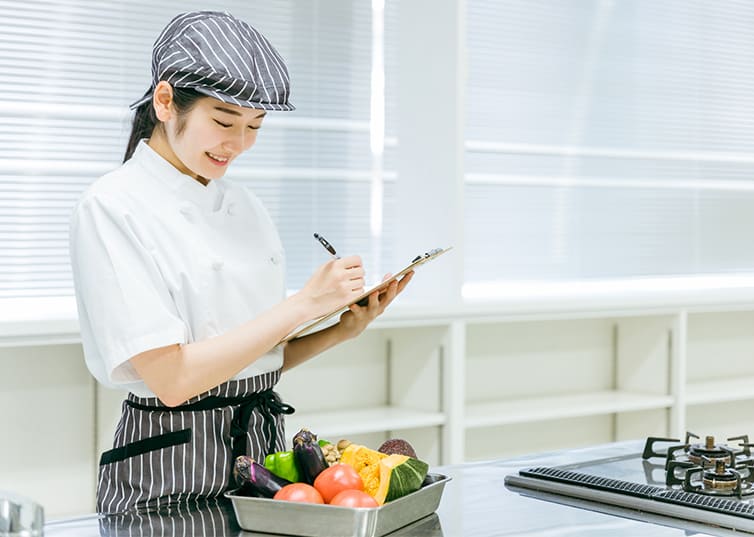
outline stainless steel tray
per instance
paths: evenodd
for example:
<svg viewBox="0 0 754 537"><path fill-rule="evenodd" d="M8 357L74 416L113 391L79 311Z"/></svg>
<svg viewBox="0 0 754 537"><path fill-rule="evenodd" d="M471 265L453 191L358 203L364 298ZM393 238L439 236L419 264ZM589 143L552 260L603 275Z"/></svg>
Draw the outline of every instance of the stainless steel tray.
<svg viewBox="0 0 754 537"><path fill-rule="evenodd" d="M336 506L285 501L236 495L235 490L226 492L225 496L231 500L240 527L247 531L307 537L381 537L433 513L438 507L445 485L452 478L439 474L429 474L424 486L419 490L375 508L352 508Z"/></svg>

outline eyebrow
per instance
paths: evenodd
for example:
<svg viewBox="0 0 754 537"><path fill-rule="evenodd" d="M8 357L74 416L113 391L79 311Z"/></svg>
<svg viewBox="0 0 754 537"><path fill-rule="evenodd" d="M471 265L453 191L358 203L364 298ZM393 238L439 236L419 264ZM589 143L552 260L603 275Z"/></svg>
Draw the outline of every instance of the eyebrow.
<svg viewBox="0 0 754 537"><path fill-rule="evenodd" d="M235 110L221 106L215 106L214 109L223 112L233 115L238 116L243 115L239 112ZM262 113L254 118L252 119L258 119L263 117L266 116L266 111L262 111Z"/></svg>

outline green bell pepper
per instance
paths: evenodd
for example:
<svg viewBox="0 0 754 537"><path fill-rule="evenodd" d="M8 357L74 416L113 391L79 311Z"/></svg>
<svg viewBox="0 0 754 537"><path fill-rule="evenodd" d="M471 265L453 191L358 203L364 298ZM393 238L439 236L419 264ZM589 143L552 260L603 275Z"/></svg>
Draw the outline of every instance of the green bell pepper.
<svg viewBox="0 0 754 537"><path fill-rule="evenodd" d="M293 451L282 451L266 455L264 463L264 467L274 474L294 483L301 480L300 472L295 460Z"/></svg>

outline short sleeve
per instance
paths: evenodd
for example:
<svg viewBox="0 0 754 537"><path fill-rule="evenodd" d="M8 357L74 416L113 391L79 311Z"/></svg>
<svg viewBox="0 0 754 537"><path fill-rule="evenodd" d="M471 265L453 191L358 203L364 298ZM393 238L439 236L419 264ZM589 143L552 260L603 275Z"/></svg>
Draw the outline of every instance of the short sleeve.
<svg viewBox="0 0 754 537"><path fill-rule="evenodd" d="M137 227L140 220L115 201L89 194L79 202L71 218L70 237L70 251L81 333L87 365L94 376L105 385L115 386L141 381L128 359L145 351L173 344L186 342L188 332L185 324L178 314L167 286L161 276L160 270Z"/></svg>

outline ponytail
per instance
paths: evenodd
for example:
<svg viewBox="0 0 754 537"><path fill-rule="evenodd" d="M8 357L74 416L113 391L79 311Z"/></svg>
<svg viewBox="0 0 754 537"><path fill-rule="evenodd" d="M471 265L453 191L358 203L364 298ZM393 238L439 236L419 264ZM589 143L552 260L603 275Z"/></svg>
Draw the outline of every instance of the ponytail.
<svg viewBox="0 0 754 537"><path fill-rule="evenodd" d="M135 112L132 124L132 129L129 138L123 162L125 162L131 158L140 140L144 138L150 138L155 128L162 123L158 121L151 99L138 107ZM188 113L198 101L200 99L207 96L192 89L184 88L173 88L173 104L175 107L178 119L176 134L181 134L185 125L185 118Z"/></svg>
<svg viewBox="0 0 754 537"><path fill-rule="evenodd" d="M151 100L137 107L134 116L131 131L123 161L124 163L131 158L140 140L144 138L150 138L155 127L158 121Z"/></svg>

